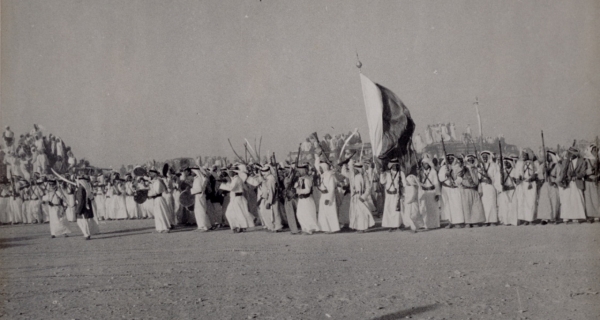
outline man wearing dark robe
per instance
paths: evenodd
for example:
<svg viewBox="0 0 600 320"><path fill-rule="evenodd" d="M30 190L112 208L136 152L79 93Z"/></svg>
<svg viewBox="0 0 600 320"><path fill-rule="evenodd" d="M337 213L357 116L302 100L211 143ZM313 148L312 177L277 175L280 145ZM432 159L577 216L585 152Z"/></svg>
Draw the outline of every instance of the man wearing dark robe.
<svg viewBox="0 0 600 320"><path fill-rule="evenodd" d="M77 180L77 188L75 196L76 207L75 211L77 219L77 223L81 230L85 239L90 241L91 235L96 234L99 232L97 224L94 219L94 215L92 203L93 199L93 192L87 176L80 176Z"/></svg>

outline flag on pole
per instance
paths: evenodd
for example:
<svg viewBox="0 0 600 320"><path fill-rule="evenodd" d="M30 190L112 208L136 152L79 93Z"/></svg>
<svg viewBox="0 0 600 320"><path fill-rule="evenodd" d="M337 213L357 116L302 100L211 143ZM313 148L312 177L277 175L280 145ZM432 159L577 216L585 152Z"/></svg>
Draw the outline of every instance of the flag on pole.
<svg viewBox="0 0 600 320"><path fill-rule="evenodd" d="M373 157L377 157L382 160L389 160L393 158L408 160L405 156L411 152L412 146L412 135L415 129L415 124L411 117L408 109L398 97L390 90L372 81L361 73L360 75L365 106L366 111Z"/></svg>

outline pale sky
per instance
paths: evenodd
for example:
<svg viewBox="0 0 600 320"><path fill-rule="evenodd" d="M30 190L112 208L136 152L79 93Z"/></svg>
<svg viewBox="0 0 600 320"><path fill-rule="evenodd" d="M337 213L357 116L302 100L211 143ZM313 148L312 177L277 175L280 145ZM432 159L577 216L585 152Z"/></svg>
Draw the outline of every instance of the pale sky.
<svg viewBox="0 0 600 320"><path fill-rule="evenodd" d="M460 133L469 123L477 134L473 100L479 97L485 137L503 134L509 143L538 148L542 128L548 145L565 144L575 138L591 140L600 134L600 1L352 1L348 0L332 1L176 1L38 0L22 1L2 0L1 33L1 98L0 123L21 135L37 122L72 146L78 158L86 157L95 165L104 167L184 156L232 155L226 138L230 138L241 153L243 140L263 136L262 151L275 151L281 159L312 131L322 134L347 132L358 126L365 140L369 139L355 52L361 56L363 74L394 91L410 109L420 134L428 123L455 122Z"/></svg>

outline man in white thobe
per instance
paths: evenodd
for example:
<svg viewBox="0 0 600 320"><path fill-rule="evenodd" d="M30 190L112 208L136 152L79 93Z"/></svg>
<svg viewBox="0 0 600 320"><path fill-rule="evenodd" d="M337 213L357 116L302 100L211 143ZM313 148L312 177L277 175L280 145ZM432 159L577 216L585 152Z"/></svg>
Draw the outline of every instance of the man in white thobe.
<svg viewBox="0 0 600 320"><path fill-rule="evenodd" d="M478 173L480 182L479 187L482 194L481 198L484 209L486 226L496 226L498 222L497 199L497 194L501 191L500 172L499 166L493 161L491 151L484 151L480 153L481 161L478 166Z"/></svg>

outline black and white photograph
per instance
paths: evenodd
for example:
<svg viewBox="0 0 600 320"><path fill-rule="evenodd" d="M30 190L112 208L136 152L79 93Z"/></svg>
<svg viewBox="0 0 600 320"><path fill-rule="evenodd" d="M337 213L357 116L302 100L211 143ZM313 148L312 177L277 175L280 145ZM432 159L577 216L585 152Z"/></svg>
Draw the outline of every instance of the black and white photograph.
<svg viewBox="0 0 600 320"><path fill-rule="evenodd" d="M600 319L600 0L236 0L0 0L0 301L0 319L356 319L379 320L408 319L437 320L462 319Z"/></svg>

